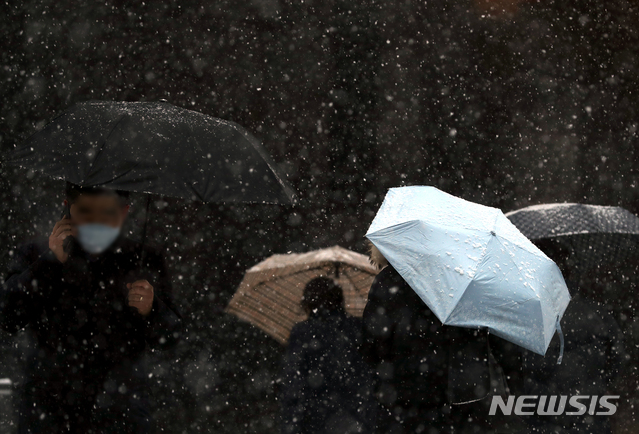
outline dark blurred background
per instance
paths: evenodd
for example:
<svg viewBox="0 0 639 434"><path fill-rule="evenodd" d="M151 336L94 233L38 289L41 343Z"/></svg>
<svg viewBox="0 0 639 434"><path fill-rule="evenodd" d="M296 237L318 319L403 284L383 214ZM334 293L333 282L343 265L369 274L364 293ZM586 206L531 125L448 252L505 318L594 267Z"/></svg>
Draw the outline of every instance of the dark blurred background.
<svg viewBox="0 0 639 434"><path fill-rule="evenodd" d="M634 0L427 0L304 0L101 2L30 0L0 4L0 101L0 153L4 155L72 103L92 99L138 101L166 100L174 104L240 123L259 137L301 196L298 207L191 203L154 197L150 212L152 241L166 249L173 272L176 298L187 320L187 337L175 351L149 357L156 368L151 383L157 419L166 432L278 432L276 382L282 348L266 334L222 312L247 268L273 253L295 252L337 244L364 252L363 236L389 186L431 184L458 196L507 211L532 204L567 201L620 206L639 213L637 154L639 75L639 3ZM60 214L63 185L33 173L2 166L0 173L2 270L19 243L47 234ZM636 357L633 282L626 276L615 280L618 296L608 301L626 334L631 356ZM0 376L20 380L20 350L25 338L0 335ZM135 195L129 231L138 236L144 216L144 197ZM618 426L634 423L634 411L628 406ZM10 413L0 423L9 432Z"/></svg>

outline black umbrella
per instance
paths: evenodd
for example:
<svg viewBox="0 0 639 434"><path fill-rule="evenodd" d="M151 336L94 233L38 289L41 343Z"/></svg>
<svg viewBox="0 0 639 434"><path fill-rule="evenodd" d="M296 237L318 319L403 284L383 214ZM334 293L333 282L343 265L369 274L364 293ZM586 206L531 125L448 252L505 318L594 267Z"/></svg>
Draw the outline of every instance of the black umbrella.
<svg viewBox="0 0 639 434"><path fill-rule="evenodd" d="M201 113L180 108L164 102L116 102L92 101L76 104L32 136L4 162L10 164L37 170L57 179L62 179L81 186L100 186L117 189L213 202L273 203L290 204L294 199L293 191L276 169L268 154L259 142L243 128L235 123L207 116Z"/></svg>
<svg viewBox="0 0 639 434"><path fill-rule="evenodd" d="M4 160L7 164L40 171L53 178L65 180L84 187L98 186L121 190L212 202L292 204L295 200L293 190L278 172L273 161L257 139L238 124L177 107L165 102L124 102L90 101L74 105L26 140L24 144ZM151 199L148 195L142 237L142 246L146 241L148 216ZM144 249L139 262L144 263Z"/></svg>
<svg viewBox="0 0 639 434"><path fill-rule="evenodd" d="M602 265L619 264L638 257L639 249L639 218L623 208L619 207L576 204L547 204L532 206L505 214L517 228L532 241L552 240L565 246L571 253L577 269L584 272Z"/></svg>

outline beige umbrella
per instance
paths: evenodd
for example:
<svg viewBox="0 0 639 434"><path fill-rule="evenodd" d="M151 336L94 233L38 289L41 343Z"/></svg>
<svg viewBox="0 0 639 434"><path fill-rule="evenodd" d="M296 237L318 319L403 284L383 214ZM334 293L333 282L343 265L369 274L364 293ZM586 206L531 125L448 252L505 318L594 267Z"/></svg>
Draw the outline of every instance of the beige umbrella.
<svg viewBox="0 0 639 434"><path fill-rule="evenodd" d="M301 254L278 254L270 257L249 269L235 294L227 307L226 311L260 328L284 345L287 341L292 327L297 323L305 320L307 316L300 306L304 287L312 279L320 276L331 277L343 288L346 311L352 315L361 317L366 304L368 292L378 270L370 264L367 256L336 246Z"/></svg>

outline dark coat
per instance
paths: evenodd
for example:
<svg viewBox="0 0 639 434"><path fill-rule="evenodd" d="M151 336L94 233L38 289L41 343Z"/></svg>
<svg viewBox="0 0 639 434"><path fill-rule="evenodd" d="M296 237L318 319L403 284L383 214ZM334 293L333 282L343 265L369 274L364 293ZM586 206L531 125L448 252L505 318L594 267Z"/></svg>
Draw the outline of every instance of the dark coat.
<svg viewBox="0 0 639 434"><path fill-rule="evenodd" d="M379 432L439 432L463 432L468 417L477 407L474 403L485 399L494 392L503 393L506 386L491 355L486 331L443 326L439 320L392 266L388 265L378 274L371 288L364 314L364 340L363 353L378 375L377 391L380 400L392 417L380 421ZM485 428L481 421L473 421L474 425ZM476 410L483 414L484 406Z"/></svg>
<svg viewBox="0 0 639 434"><path fill-rule="evenodd" d="M579 395L621 395L613 390L614 381L620 376L625 364L625 355L622 333L613 318L595 304L581 297L573 286L575 295L571 300L561 322L562 328L565 338L565 348L562 364L557 365L560 344L556 334L553 338L545 357L527 351L523 351L522 364L522 381L513 385L514 393L529 395L563 395L569 397ZM525 421L539 433L575 433L590 432L603 434L612 432L609 417L603 416L592 417L563 415L554 417L550 416L530 416ZM570 412L575 410L569 406ZM619 400L612 402L619 404Z"/></svg>
<svg viewBox="0 0 639 434"><path fill-rule="evenodd" d="M282 409L282 432L288 434L317 433L372 433L371 425L376 418L376 404L373 394L372 374L359 353L362 326L361 319L349 316L343 311L313 313L309 319L294 326L290 336L284 362L280 398Z"/></svg>
<svg viewBox="0 0 639 434"><path fill-rule="evenodd" d="M116 421L115 432L146 432L149 423L144 401L143 380L146 376L142 357L147 347L160 348L171 344L178 338L181 330L181 319L173 304L169 277L162 257L147 246L144 250L144 267L140 261L141 245L121 237L111 248L101 255L91 259L76 242L71 243L69 259L62 265L44 243L27 244L18 250L10 267L7 279L0 289L0 325L11 333L26 327L33 334L35 342L27 356L26 383L23 388L20 420L21 432L63 432L63 426L68 424L76 431L91 432L89 427L100 426L102 432L108 432L104 421ZM144 317L127 305L127 284L139 279L147 279L154 288L153 310L149 316Z"/></svg>

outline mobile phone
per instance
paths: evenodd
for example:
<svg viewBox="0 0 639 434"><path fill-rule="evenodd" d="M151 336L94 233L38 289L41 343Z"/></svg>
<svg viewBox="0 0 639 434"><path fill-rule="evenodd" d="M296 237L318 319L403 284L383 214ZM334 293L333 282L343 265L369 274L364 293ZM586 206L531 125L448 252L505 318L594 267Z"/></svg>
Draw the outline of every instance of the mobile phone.
<svg viewBox="0 0 639 434"><path fill-rule="evenodd" d="M69 236L64 240L63 245L63 251L67 253L69 253L70 247L70 245L72 241L71 236ZM61 215L61 219L67 218L69 219L71 218L70 211L70 206L69 204L65 205L65 206Z"/></svg>
<svg viewBox="0 0 639 434"><path fill-rule="evenodd" d="M68 204L63 210L61 214L61 219L68 218L70 218L70 212Z"/></svg>

